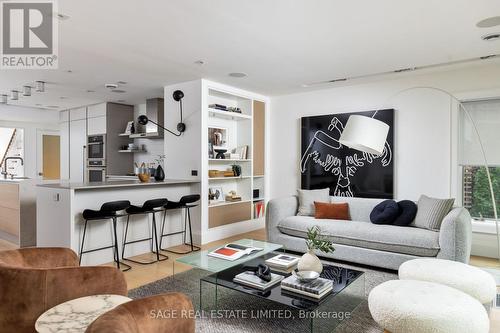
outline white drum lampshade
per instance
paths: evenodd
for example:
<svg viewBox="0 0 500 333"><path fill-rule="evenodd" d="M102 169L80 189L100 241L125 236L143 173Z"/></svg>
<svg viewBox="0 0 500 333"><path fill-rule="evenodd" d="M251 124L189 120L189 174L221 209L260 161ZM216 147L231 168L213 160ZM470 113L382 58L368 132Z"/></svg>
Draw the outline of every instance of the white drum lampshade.
<svg viewBox="0 0 500 333"><path fill-rule="evenodd" d="M385 123L376 119L359 115L351 115L348 120L341 135L339 142L343 145L364 152L377 155L382 155L389 130L389 126Z"/></svg>

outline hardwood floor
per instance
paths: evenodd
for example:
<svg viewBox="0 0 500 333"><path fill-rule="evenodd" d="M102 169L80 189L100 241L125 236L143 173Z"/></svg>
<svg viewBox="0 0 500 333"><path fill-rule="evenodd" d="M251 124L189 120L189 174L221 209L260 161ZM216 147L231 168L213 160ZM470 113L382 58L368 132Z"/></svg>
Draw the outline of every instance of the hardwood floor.
<svg viewBox="0 0 500 333"><path fill-rule="evenodd" d="M183 255L169 254L169 259L161 262L149 265L142 265L131 263L132 269L124 273L129 289L133 289L145 284L170 276L175 273L179 273L190 269L190 267L179 263L175 263L175 271L173 264L175 259ZM266 240L266 234L265 229L261 229L255 231L234 236L207 244L201 248L205 249L218 246L243 238L248 238L260 240ZM500 261L495 259L475 256L471 256L471 265L482 267L495 267L500 268ZM490 332L500 332L500 309L492 309L490 315L490 324L491 322ZM5 241L0 240L0 250L16 249L15 245ZM137 256L134 259L146 260L151 258L149 254ZM113 265L111 263L107 265Z"/></svg>

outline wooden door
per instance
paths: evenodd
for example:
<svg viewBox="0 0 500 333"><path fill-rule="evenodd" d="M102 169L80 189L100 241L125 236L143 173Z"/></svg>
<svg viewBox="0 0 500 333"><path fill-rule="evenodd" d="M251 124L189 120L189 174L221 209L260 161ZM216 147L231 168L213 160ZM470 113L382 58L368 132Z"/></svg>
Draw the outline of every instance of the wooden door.
<svg viewBox="0 0 500 333"><path fill-rule="evenodd" d="M43 179L60 179L60 135L52 135L42 134L42 173Z"/></svg>

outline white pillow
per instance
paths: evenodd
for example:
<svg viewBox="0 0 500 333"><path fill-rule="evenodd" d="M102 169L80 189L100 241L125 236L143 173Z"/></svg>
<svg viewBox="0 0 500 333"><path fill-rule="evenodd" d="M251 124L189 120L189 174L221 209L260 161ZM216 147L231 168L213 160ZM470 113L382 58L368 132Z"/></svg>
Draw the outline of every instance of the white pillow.
<svg viewBox="0 0 500 333"><path fill-rule="evenodd" d="M301 189L297 190L298 194L299 203L299 207L297 215L302 216L315 216L315 209L314 202L330 202L329 187L324 189L312 190L303 190Z"/></svg>

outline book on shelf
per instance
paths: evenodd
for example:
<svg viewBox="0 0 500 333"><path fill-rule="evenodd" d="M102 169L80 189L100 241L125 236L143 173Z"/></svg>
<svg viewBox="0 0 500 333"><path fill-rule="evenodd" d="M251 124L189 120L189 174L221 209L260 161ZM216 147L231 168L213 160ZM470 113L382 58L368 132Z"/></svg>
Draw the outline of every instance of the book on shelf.
<svg viewBox="0 0 500 333"><path fill-rule="evenodd" d="M281 288L284 290L306 296L316 299L320 299L331 292L333 289L333 283L331 280L323 278L319 278L313 281L307 282L302 282L297 279L294 275L292 275L281 281Z"/></svg>
<svg viewBox="0 0 500 333"><path fill-rule="evenodd" d="M250 271L246 271L237 275L233 278L233 282L254 288L261 290L265 290L277 284L284 278L282 275L271 273L271 281L267 282L258 277L254 272Z"/></svg>
<svg viewBox="0 0 500 333"><path fill-rule="evenodd" d="M280 254L266 260L265 262L269 267L274 268L281 270L287 270L296 266L297 266L299 259L300 258L284 254Z"/></svg>
<svg viewBox="0 0 500 333"><path fill-rule="evenodd" d="M208 253L208 255L214 257L226 260L233 261L238 259L246 255L250 255L254 252L262 251L262 248L247 246L242 245L238 244L230 243L222 247L216 249Z"/></svg>
<svg viewBox="0 0 500 333"><path fill-rule="evenodd" d="M264 201L261 201L254 203L254 214L255 218L260 218L265 216L265 205Z"/></svg>
<svg viewBox="0 0 500 333"><path fill-rule="evenodd" d="M209 108L215 109L223 111L228 111L228 110L227 106L219 104L209 104Z"/></svg>

